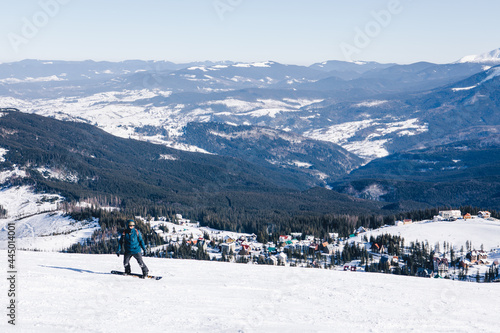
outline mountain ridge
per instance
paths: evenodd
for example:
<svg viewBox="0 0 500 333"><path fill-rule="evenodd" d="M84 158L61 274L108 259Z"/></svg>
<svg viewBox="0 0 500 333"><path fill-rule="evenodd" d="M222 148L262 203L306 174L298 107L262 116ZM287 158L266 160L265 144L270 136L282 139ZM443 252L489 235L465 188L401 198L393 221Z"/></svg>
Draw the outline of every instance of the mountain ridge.
<svg viewBox="0 0 500 333"><path fill-rule="evenodd" d="M251 211L282 210L290 212L306 211L313 212L368 212L380 210L381 205L351 197L325 189L310 190L306 176L271 166L266 168L235 158L182 151L146 142L115 137L102 130L87 124L63 121L15 111L3 111L0 120L0 146L7 151L2 156L6 160L0 163L1 173L12 174L12 170L20 170L18 176L4 182L3 186L33 185L37 190L60 194L71 200L106 195L113 195L128 200L194 208L210 207L244 209Z"/></svg>

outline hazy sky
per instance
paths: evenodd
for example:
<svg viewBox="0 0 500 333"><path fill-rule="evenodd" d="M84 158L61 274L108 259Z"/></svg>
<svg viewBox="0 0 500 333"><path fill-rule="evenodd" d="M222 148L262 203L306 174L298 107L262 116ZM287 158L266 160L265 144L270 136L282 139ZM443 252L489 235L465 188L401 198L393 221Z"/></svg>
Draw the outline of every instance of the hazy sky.
<svg viewBox="0 0 500 333"><path fill-rule="evenodd" d="M500 1L421 0L227 0L37 0L0 1L0 63L25 59L82 60L86 59L118 61L128 59L163 60L178 62L205 60L259 61L266 60L306 65L325 60L371 60L381 62L409 63L419 61L428 61L440 63L452 62L466 55L483 53L500 47L500 25L498 21Z"/></svg>

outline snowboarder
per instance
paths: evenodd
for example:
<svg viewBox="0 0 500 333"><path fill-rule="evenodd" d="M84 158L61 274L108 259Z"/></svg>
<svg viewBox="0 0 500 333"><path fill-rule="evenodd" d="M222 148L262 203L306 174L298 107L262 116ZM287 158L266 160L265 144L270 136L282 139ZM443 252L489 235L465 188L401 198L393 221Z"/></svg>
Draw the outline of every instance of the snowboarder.
<svg viewBox="0 0 500 333"><path fill-rule="evenodd" d="M125 270L125 274L130 274L131 272L130 264L129 262L131 257L134 257L137 261L142 270L143 275L142 278L147 277L148 273L148 269L143 261L141 251L141 247L145 254L146 253L146 249L144 241L141 234L139 230L135 229L135 224L134 220L128 220L128 227L122 234L119 241L119 246L116 254L119 258L122 246L124 250L124 258L123 262Z"/></svg>

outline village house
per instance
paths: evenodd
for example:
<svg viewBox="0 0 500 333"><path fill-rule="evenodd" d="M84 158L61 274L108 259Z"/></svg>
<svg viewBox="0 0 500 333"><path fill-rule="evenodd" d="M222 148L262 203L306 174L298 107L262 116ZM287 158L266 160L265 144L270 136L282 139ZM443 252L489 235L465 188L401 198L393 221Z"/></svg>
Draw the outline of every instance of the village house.
<svg viewBox="0 0 500 333"><path fill-rule="evenodd" d="M197 243L197 246L202 248L203 251L206 251L208 247L208 243L207 241L203 239L199 239Z"/></svg>
<svg viewBox="0 0 500 333"><path fill-rule="evenodd" d="M234 243L235 241L234 239L227 235L223 237L223 239L225 243Z"/></svg>
<svg viewBox="0 0 500 333"><path fill-rule="evenodd" d="M334 247L333 245L328 243L329 242L323 242L321 245L321 251L324 253L329 254L333 254L334 252Z"/></svg>
<svg viewBox="0 0 500 333"><path fill-rule="evenodd" d="M383 270L386 265L390 268L391 264L391 263L390 259L388 255L384 254L385 255L382 255L379 261L379 269L381 269Z"/></svg>
<svg viewBox="0 0 500 333"><path fill-rule="evenodd" d="M479 218L483 218L486 219L491 217L491 213L488 211L480 211L479 213L478 211L478 216Z"/></svg>
<svg viewBox="0 0 500 333"><path fill-rule="evenodd" d="M288 241L291 241L292 237L287 235L280 235L279 237L279 241L280 243L284 243Z"/></svg>
<svg viewBox="0 0 500 333"><path fill-rule="evenodd" d="M232 250L233 254L235 251L235 243L233 242L231 243L224 243L220 245L221 249L221 252L225 254L230 254Z"/></svg>
<svg viewBox="0 0 500 333"><path fill-rule="evenodd" d="M459 262L459 267L464 269L469 267L472 266L468 263L463 259L462 258Z"/></svg>
<svg viewBox="0 0 500 333"><path fill-rule="evenodd" d="M447 274L449 266L449 263L447 258L440 258L434 257L433 266L434 264L434 271L438 273L440 276L444 276Z"/></svg>
<svg viewBox="0 0 500 333"><path fill-rule="evenodd" d="M281 252L282 253L279 253L277 257L278 259L278 263L282 265L286 265L288 258L288 257L285 253Z"/></svg>
<svg viewBox="0 0 500 333"><path fill-rule="evenodd" d="M463 218L465 220L472 219L472 215L469 213L468 213L464 215Z"/></svg>
<svg viewBox="0 0 500 333"><path fill-rule="evenodd" d="M309 245L309 254L313 254L317 251L319 250L319 245L315 243L313 243Z"/></svg>
<svg viewBox="0 0 500 333"><path fill-rule="evenodd" d="M273 256L268 257L267 260L267 264L272 265L276 265L274 266L278 265L278 259L277 257L273 255Z"/></svg>
<svg viewBox="0 0 500 333"><path fill-rule="evenodd" d="M267 250L269 253L273 253L274 254L278 252L275 246L269 246L268 245Z"/></svg>
<svg viewBox="0 0 500 333"><path fill-rule="evenodd" d="M378 253L382 253L386 252L386 249L384 245L380 245L376 243L374 243L372 247L371 246L372 251Z"/></svg>
<svg viewBox="0 0 500 333"><path fill-rule="evenodd" d="M251 251L251 250L250 246L245 244L241 246L241 250L238 253L239 255L244 256L250 255Z"/></svg>
<svg viewBox="0 0 500 333"><path fill-rule="evenodd" d="M469 258L470 262L474 264L480 264L481 259L482 260L486 260L488 257L487 253L485 251L481 251L473 250L467 254L467 258Z"/></svg>
<svg viewBox="0 0 500 333"><path fill-rule="evenodd" d="M331 255L335 253L335 249L333 244L328 244L325 248L324 246L323 252L326 254Z"/></svg>
<svg viewBox="0 0 500 333"><path fill-rule="evenodd" d="M462 215L460 210L448 210L446 211L439 211L439 215L442 219L450 221L453 221L462 217Z"/></svg>
<svg viewBox="0 0 500 333"><path fill-rule="evenodd" d="M403 222L404 225L412 224L412 219L404 219Z"/></svg>
<svg viewBox="0 0 500 333"><path fill-rule="evenodd" d="M314 243L312 243L309 241L301 241L295 245L296 249L302 253L306 253L308 254L310 250L310 246ZM316 248L316 246L313 247Z"/></svg>
<svg viewBox="0 0 500 333"><path fill-rule="evenodd" d="M339 238L339 234L337 233L329 233L329 237L334 240L337 240Z"/></svg>
<svg viewBox="0 0 500 333"><path fill-rule="evenodd" d="M404 224L404 222L400 220L396 221L395 220L395 225L398 226L403 226Z"/></svg>
<svg viewBox="0 0 500 333"><path fill-rule="evenodd" d="M358 228L355 232L356 235L358 235L358 234L367 232L367 230L362 226Z"/></svg>

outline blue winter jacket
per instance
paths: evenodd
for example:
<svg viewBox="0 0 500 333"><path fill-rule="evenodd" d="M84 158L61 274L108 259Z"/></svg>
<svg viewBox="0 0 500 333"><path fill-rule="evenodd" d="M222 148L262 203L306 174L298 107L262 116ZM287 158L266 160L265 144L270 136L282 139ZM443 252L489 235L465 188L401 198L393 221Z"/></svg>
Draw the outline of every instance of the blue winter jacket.
<svg viewBox="0 0 500 333"><path fill-rule="evenodd" d="M120 252L123 246L125 254L136 254L141 252L141 247L145 253L146 249L145 244L141 234L137 229L133 228L132 230L128 230L124 231L120 239L117 253L121 253Z"/></svg>

